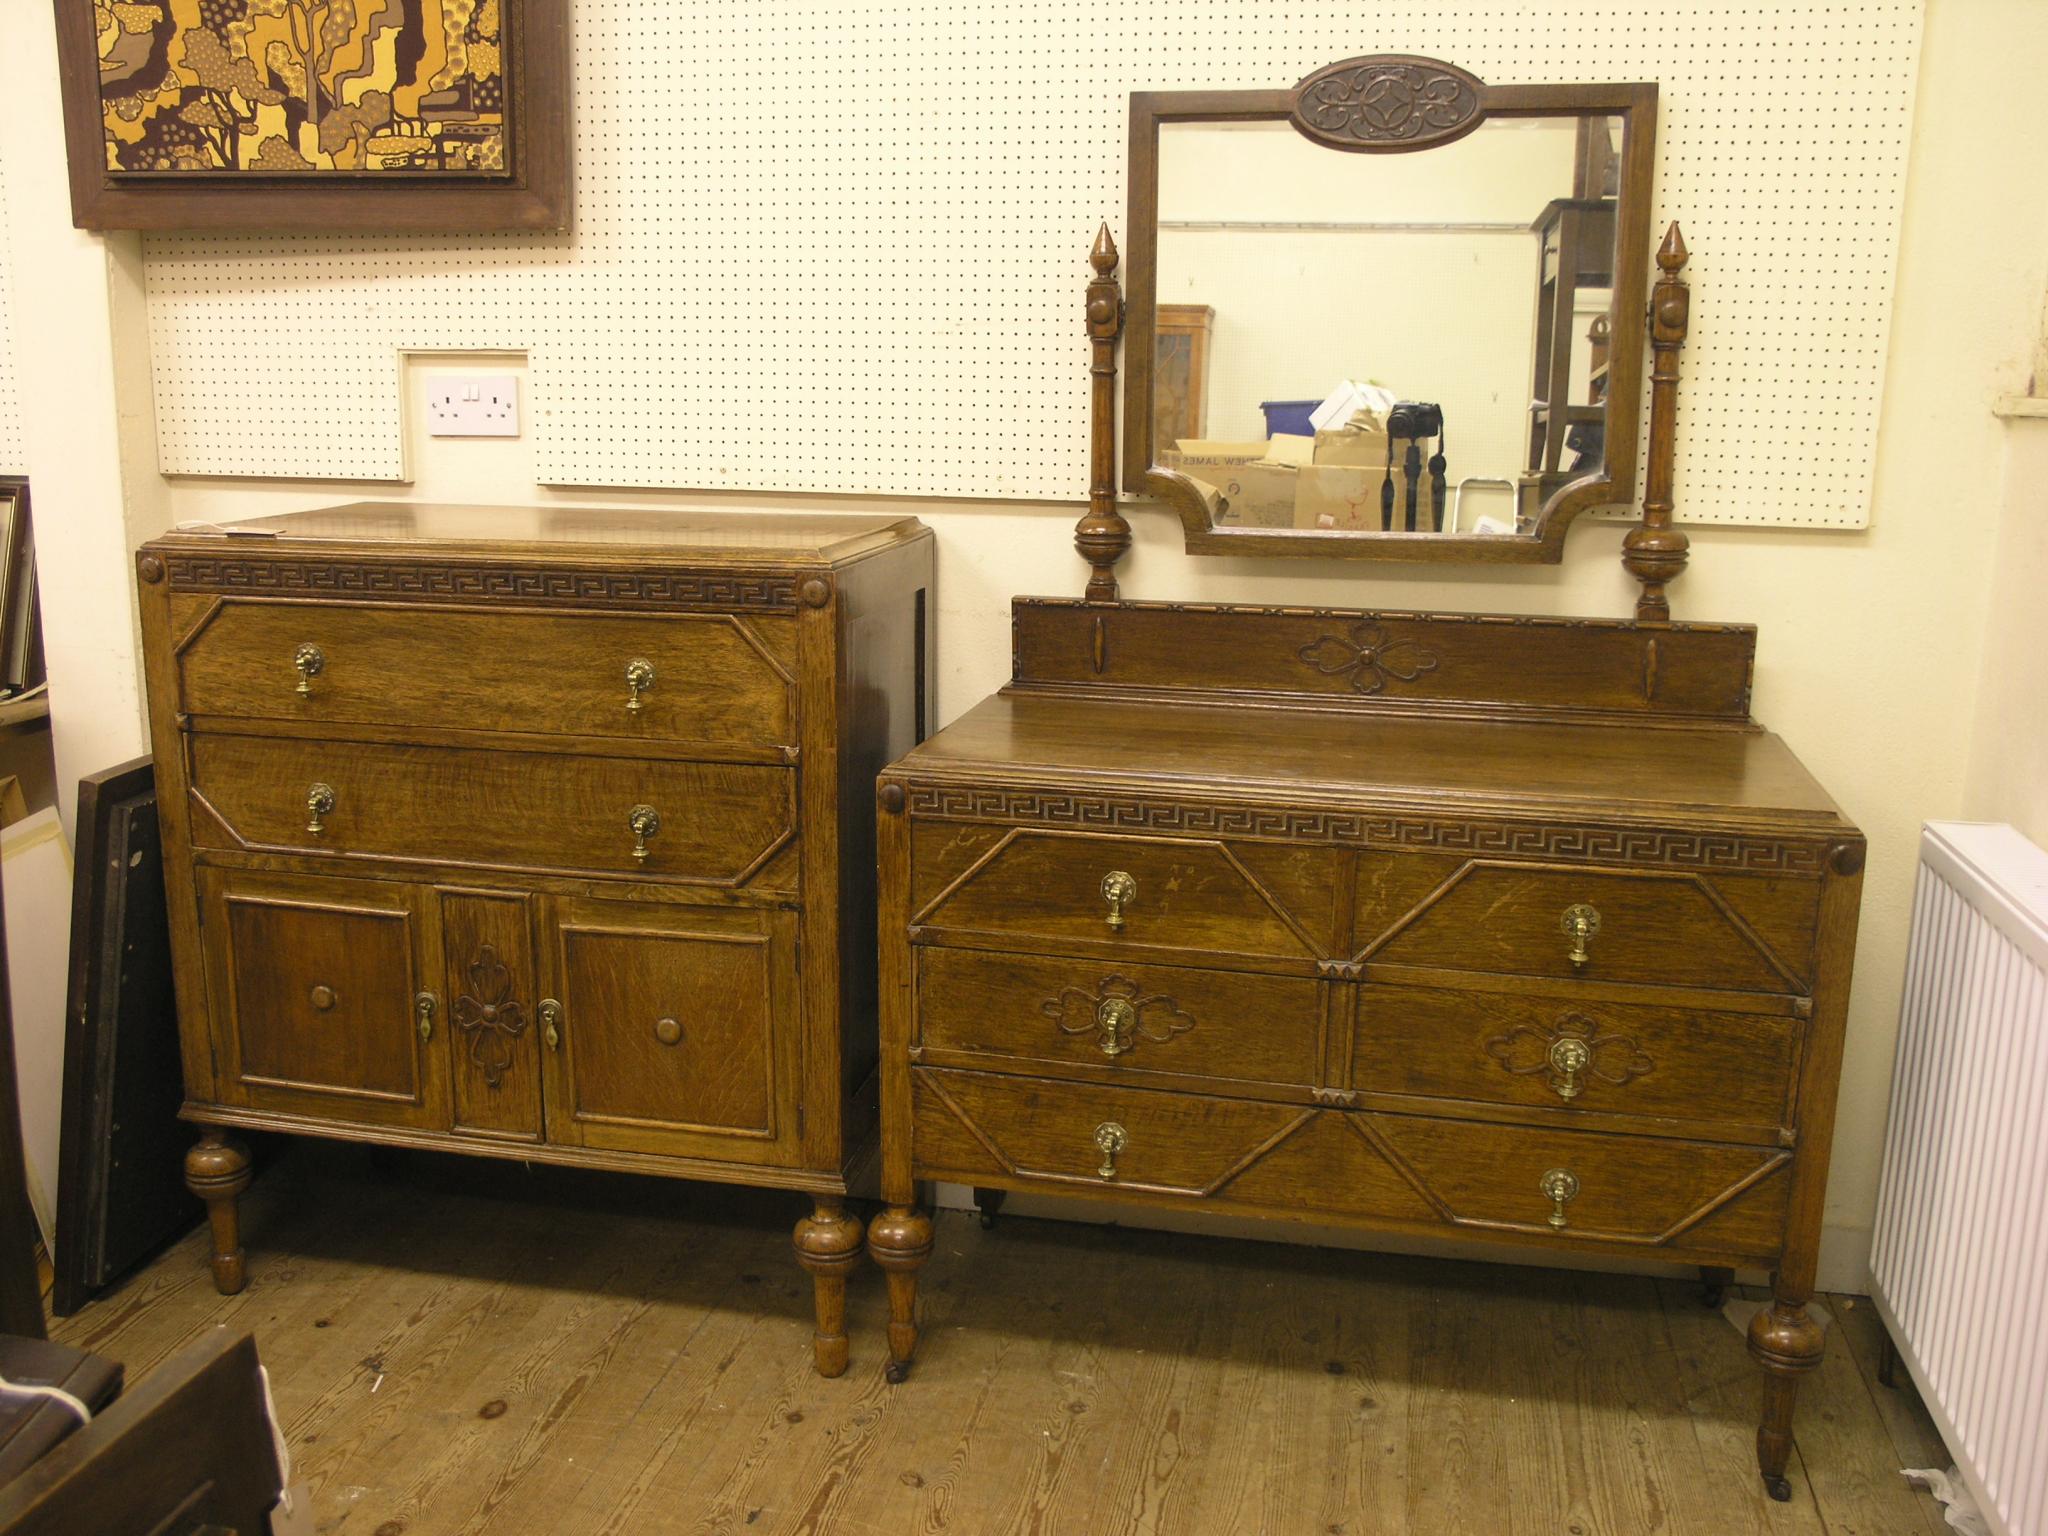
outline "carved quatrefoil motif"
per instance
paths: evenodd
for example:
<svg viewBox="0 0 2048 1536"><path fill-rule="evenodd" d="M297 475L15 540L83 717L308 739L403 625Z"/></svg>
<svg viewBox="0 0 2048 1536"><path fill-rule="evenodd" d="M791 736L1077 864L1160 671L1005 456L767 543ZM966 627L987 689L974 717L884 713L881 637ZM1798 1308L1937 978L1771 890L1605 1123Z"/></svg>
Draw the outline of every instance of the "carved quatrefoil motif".
<svg viewBox="0 0 2048 1536"><path fill-rule="evenodd" d="M1197 1022L1168 995L1142 994L1137 984L1118 975L1105 976L1092 993L1073 985L1041 1003L1040 1009L1062 1033L1072 1035L1096 1033L1103 1052L1114 1058L1134 1048L1141 1040L1161 1045L1193 1029Z"/></svg>
<svg viewBox="0 0 2048 1536"><path fill-rule="evenodd" d="M1390 640L1384 626L1368 621L1355 625L1345 637L1325 635L1297 650L1299 659L1324 675L1345 677L1354 691L1366 696L1382 693L1390 681L1412 682L1439 667L1439 657L1411 640Z"/></svg>
<svg viewBox="0 0 2048 1536"><path fill-rule="evenodd" d="M1579 1095L1587 1078L1621 1086L1654 1070L1654 1063L1631 1036L1599 1033L1599 1022L1577 1012L1567 1012L1547 1027L1523 1024L1485 1041L1486 1053L1510 1074L1521 1076L1545 1073L1551 1089L1568 1102ZM1579 1049L1568 1056L1558 1049L1561 1042L1573 1042Z"/></svg>
<svg viewBox="0 0 2048 1536"><path fill-rule="evenodd" d="M468 967L471 990L455 998L454 1020L468 1042L468 1058L482 1073L487 1086L496 1090L513 1063L512 1043L529 1025L521 1004L511 996L512 979L509 969L500 961L494 947L486 943Z"/></svg>

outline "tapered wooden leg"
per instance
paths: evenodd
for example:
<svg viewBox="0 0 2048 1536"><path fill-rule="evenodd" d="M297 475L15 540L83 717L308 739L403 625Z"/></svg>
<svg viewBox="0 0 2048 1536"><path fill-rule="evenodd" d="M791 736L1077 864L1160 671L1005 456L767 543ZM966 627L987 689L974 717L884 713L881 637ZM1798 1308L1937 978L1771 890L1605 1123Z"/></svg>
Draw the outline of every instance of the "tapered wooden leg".
<svg viewBox="0 0 2048 1536"><path fill-rule="evenodd" d="M1711 1310L1719 1310L1726 1301L1727 1293L1734 1280L1734 1270L1724 1267L1702 1266L1699 1271L1702 1289L1700 1295L1701 1304Z"/></svg>
<svg viewBox="0 0 2048 1536"><path fill-rule="evenodd" d="M901 1382L907 1376L917 1342L915 1315L917 1272L929 1258L933 1247L933 1227L928 1215L903 1206L891 1206L868 1225L869 1256L887 1273L890 1309L889 1336L890 1359L886 1372L889 1382Z"/></svg>
<svg viewBox="0 0 2048 1536"><path fill-rule="evenodd" d="M222 1295L236 1295L245 1285L245 1255L240 1242L237 1200L251 1183L250 1160L246 1147L219 1129L208 1129L186 1156L183 1169L187 1188L207 1205L214 1253L210 1264L218 1293Z"/></svg>
<svg viewBox="0 0 2048 1536"><path fill-rule="evenodd" d="M1007 1194L1006 1190L977 1187L973 1188L973 1198L980 1213L980 1225L984 1231L993 1229Z"/></svg>
<svg viewBox="0 0 2048 1536"><path fill-rule="evenodd" d="M1792 1426L1799 1379L1819 1365L1825 1345L1825 1335L1806 1307L1807 1298L1779 1295L1753 1318L1748 1334L1749 1351L1765 1372L1765 1394L1757 1438L1758 1463L1768 1492L1775 1501L1789 1501L1792 1489L1784 1473L1793 1444Z"/></svg>
<svg viewBox="0 0 2048 1536"><path fill-rule="evenodd" d="M798 1221L793 1238L797 1261L813 1275L816 1321L814 1344L816 1370L822 1377L837 1377L846 1371L850 1352L845 1327L845 1298L847 1274L858 1264L862 1249L862 1223L835 1197L818 1197L813 1214Z"/></svg>

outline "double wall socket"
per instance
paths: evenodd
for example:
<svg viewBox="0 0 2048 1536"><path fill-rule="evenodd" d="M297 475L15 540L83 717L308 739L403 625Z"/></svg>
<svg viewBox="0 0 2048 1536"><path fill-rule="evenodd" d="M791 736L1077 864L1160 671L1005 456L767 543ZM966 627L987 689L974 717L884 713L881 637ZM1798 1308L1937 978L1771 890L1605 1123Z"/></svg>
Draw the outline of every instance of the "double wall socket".
<svg viewBox="0 0 2048 1536"><path fill-rule="evenodd" d="M445 373L430 375L426 382L427 419L430 435L437 437L515 437L519 436L518 379L512 374Z"/></svg>

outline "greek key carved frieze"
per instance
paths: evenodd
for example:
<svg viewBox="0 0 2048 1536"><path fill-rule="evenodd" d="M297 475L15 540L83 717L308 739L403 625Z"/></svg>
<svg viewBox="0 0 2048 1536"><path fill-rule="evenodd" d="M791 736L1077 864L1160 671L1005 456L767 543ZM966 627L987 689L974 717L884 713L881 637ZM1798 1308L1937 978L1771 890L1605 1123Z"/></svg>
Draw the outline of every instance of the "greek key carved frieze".
<svg viewBox="0 0 2048 1536"><path fill-rule="evenodd" d="M1136 798L1062 789L926 784L912 787L907 804L911 815L973 821L1030 824L1089 831L1324 843L1380 849L1460 853L1473 856L1669 866L1786 875L1821 874L1828 852L1826 844L1677 829L1437 818L1319 808Z"/></svg>
<svg viewBox="0 0 2048 1536"><path fill-rule="evenodd" d="M692 571L635 572L504 567L476 563L374 562L346 563L185 554L172 554L167 560L173 588L368 598L404 597L424 601L467 602L481 600L540 603L612 603L624 605L795 608L796 578L789 574Z"/></svg>

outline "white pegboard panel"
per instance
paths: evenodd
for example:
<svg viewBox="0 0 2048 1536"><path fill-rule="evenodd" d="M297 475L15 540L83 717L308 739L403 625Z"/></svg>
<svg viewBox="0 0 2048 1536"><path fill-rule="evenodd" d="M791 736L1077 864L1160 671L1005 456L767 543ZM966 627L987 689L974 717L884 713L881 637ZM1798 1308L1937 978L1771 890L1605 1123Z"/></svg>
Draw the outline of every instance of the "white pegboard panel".
<svg viewBox="0 0 2048 1536"><path fill-rule="evenodd" d="M574 0L576 210L572 234L455 240L153 236L145 249L162 468L170 473L396 479L404 473L398 355L403 348L524 349L532 354L531 416L540 478L553 484L1077 499L1086 491L1085 254L1098 220L1122 232L1127 93L1139 89L1285 87L1324 62L1372 51L1442 56L1493 82L1654 79L1663 88L1655 219L1681 218L1693 247L1694 327L1682 397L1679 501L1682 520L1846 526L1865 523L1921 26L1920 0L1702 4L1693 0L1395 0L1369 7L1188 0L983 0L973 3L778 0L728 7Z"/></svg>
<svg viewBox="0 0 2048 1536"><path fill-rule="evenodd" d="M14 304L9 237L12 227L7 196L7 170L4 146L0 146L0 475L26 474L26 451L20 411L19 368L13 315Z"/></svg>

